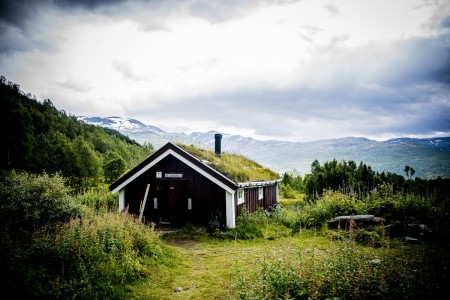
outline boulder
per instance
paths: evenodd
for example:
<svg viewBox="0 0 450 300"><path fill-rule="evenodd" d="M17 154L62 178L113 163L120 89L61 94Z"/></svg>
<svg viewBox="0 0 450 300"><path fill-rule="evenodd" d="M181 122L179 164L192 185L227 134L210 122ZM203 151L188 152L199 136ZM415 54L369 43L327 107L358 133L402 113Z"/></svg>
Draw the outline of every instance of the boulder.
<svg viewBox="0 0 450 300"><path fill-rule="evenodd" d="M358 228L362 227L366 227L372 225L380 225L385 222L385 218L376 217L373 215L352 215L348 216L338 216L334 218L335 219L327 222L330 228L335 229L350 229L350 223L353 221L355 226Z"/></svg>

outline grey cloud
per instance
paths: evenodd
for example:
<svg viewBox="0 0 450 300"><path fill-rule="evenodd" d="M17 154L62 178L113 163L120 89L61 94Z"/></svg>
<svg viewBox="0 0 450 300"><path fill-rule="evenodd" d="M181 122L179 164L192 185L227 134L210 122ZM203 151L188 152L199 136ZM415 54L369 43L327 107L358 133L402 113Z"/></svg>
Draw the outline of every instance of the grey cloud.
<svg viewBox="0 0 450 300"><path fill-rule="evenodd" d="M18 28L12 26L8 26L5 22L0 23L0 53L8 53L15 50L19 50L19 51L27 49L29 47L29 43L26 38Z"/></svg>
<svg viewBox="0 0 450 300"><path fill-rule="evenodd" d="M127 2L127 0L54 0L55 4L63 8L78 8L91 9L95 9L101 7L119 4L122 3Z"/></svg>
<svg viewBox="0 0 450 300"><path fill-rule="evenodd" d="M446 28L450 28L450 16L448 16L442 20L439 25L441 26L439 27Z"/></svg>
<svg viewBox="0 0 450 300"><path fill-rule="evenodd" d="M283 5L289 3L298 2L302 0L249 0L245 1L237 0L220 1L200 0L194 0L189 6L189 12L194 16L208 20L209 22L216 23L224 22L229 20L239 18L245 15L249 11L256 8L260 5L268 4Z"/></svg>
<svg viewBox="0 0 450 300"><path fill-rule="evenodd" d="M93 87L87 82L85 82L82 80L76 80L72 78L69 78L65 80L58 83L58 85L64 88L68 89L72 91L79 92L87 92L91 90L92 90Z"/></svg>
<svg viewBox="0 0 450 300"><path fill-rule="evenodd" d="M450 84L450 32L435 38L423 38L410 41L402 47L403 52L402 55L392 62L392 65L379 81L384 85L396 88L417 83L439 82L441 83Z"/></svg>
<svg viewBox="0 0 450 300"><path fill-rule="evenodd" d="M0 1L0 23L4 23L12 25L22 29L24 22L32 18L36 11L40 6L48 4L51 1L43 0L45 1L22 0L15 1Z"/></svg>
<svg viewBox="0 0 450 300"><path fill-rule="evenodd" d="M18 0L16 1L0 1L0 53L7 53L18 50L22 51L32 46L29 40L34 38L29 34L29 30L38 11L40 6L47 6L50 0L37 1L29 0Z"/></svg>
<svg viewBox="0 0 450 300"><path fill-rule="evenodd" d="M340 10L338 6L336 4L332 3L327 3L329 4L324 5L324 7L328 12L330 16L330 17L334 17L340 14Z"/></svg>
<svg viewBox="0 0 450 300"><path fill-rule="evenodd" d="M121 74L125 79L134 80L139 80L143 79L141 75L136 73L136 72L131 64L126 62L120 61L113 61L112 64L112 68Z"/></svg>
<svg viewBox="0 0 450 300"><path fill-rule="evenodd" d="M206 19L212 22L222 22L240 15L242 11L253 6L253 1L245 1L233 0L224 2L216 1L205 1L196 1L191 4L189 8L192 15Z"/></svg>

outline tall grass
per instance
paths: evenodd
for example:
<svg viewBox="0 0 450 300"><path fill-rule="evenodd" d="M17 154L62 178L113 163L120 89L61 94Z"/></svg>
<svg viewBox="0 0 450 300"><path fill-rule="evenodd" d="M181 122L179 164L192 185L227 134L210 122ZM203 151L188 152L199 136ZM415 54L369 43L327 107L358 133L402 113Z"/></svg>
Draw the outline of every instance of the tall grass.
<svg viewBox="0 0 450 300"><path fill-rule="evenodd" d="M257 269L253 273L243 274L238 272L233 283L234 292L233 297L241 299L430 299L438 297L445 289L445 283L449 278L445 268L449 266L444 253L432 251L428 254L421 246L391 249L387 241L382 249L376 249L360 246L352 236L346 237L342 236L330 249L319 249L299 248L293 245L266 254L257 261Z"/></svg>
<svg viewBox="0 0 450 300"><path fill-rule="evenodd" d="M314 229L316 233L329 237L333 242L333 247L325 249L312 249L290 246L264 255L257 263L257 270L249 274L236 273L234 284L234 297L242 299L429 299L437 297L446 290L449 278L450 258L448 254L448 246L444 243L429 243L425 240L417 245L407 245L400 239L392 239L383 225L366 228L357 228L355 223L351 223L350 231L328 230L326 222L339 215L372 214L386 218L387 222L399 221L412 222L424 222L435 230L437 221L448 216L448 211L434 207L426 198L412 194L393 194L387 189L373 190L364 200L353 194L344 194L339 192L327 191L317 201L284 206L282 210L277 210L267 222L291 229L293 234ZM258 231L258 223L253 221L247 226L254 231ZM271 228L266 225L262 228Z"/></svg>
<svg viewBox="0 0 450 300"><path fill-rule="evenodd" d="M127 285L154 272L158 264L171 262L173 257L169 248L162 243L153 228L145 226L129 215L118 213L114 198L103 188L96 189L78 197L71 196L60 176L32 175L25 173L12 173L9 177L0 181L0 216L2 216L0 242L0 286L3 292L11 294L18 298L47 299L124 299L127 292Z"/></svg>
<svg viewBox="0 0 450 300"><path fill-rule="evenodd" d="M31 274L40 290L39 297L63 299L74 298L88 299L109 298L121 299L126 292L126 285L152 272L152 268L158 263L164 262L168 256L168 251L151 228L145 227L134 219L128 216L115 213L106 213L90 217L84 217L70 222L61 226L55 235L40 231L35 237L35 241L30 250L30 259L35 262L29 267L39 271L40 276L36 278L35 274Z"/></svg>

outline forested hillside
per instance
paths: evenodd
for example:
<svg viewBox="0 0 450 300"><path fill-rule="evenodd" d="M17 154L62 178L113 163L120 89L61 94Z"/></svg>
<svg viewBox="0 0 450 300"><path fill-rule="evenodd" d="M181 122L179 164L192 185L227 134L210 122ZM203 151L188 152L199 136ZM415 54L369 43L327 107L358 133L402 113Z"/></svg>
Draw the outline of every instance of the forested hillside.
<svg viewBox="0 0 450 300"><path fill-rule="evenodd" d="M141 161L153 152L153 146L149 144L140 145L135 141L117 131L86 124L78 121L76 117L56 108L48 98L40 102L34 97L21 91L18 84L7 81L5 77L1 75L0 82L0 137L2 142L0 146L0 170L22 170L37 173L45 172L50 173L58 172L78 191L82 191L101 182L109 183L118 178L121 174Z"/></svg>

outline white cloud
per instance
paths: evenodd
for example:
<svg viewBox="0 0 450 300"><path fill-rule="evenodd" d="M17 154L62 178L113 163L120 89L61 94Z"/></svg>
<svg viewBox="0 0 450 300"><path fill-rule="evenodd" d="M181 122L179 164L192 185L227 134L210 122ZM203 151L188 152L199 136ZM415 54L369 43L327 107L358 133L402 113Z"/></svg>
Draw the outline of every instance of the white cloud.
<svg viewBox="0 0 450 300"><path fill-rule="evenodd" d="M435 132L448 132L449 121L440 112L449 112L448 80L450 43L444 41L449 35L448 28L439 24L450 14L450 4L444 1L429 2L420 0L338 1L260 1L206 2L193 1L121 1L111 4L97 2L94 6L70 5L51 6L51 1L41 6L34 4L35 14L25 14L27 21L2 22L9 45L1 44L0 67L7 78L20 84L24 90L43 98L50 98L56 106L76 114L105 115L113 114L137 118L165 129L190 128L197 131L213 129L251 135L255 137L305 140L355 135L386 136L393 134L423 134ZM423 127L409 125L402 118L416 120ZM430 112L422 112L425 106Z"/></svg>

